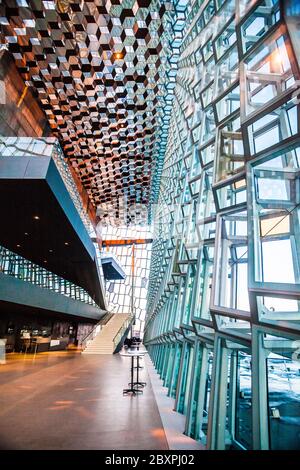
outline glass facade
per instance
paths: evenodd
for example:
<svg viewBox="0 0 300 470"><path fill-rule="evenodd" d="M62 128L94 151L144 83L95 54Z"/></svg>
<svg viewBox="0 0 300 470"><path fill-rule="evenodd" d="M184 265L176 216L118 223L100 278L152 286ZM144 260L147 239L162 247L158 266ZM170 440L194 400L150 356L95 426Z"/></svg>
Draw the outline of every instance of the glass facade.
<svg viewBox="0 0 300 470"><path fill-rule="evenodd" d="M145 343L156 368L175 401L175 409L186 417L185 433L194 439L202 441L210 449L300 449L299 434L300 419L299 304L300 299L299 174L299 64L296 55L299 47L295 44L284 2L273 0L246 1L196 0L188 3L185 24L178 62L178 70L158 202L153 211L154 230L145 331Z"/></svg>
<svg viewBox="0 0 300 470"><path fill-rule="evenodd" d="M125 280L116 280L106 281L106 287L107 307L110 312L117 313L132 313L135 317L133 331L136 336L142 337L144 329L146 309L146 302L149 277L151 250L152 230L151 226L144 225L130 226L122 225L118 226L110 225L103 225L101 228L101 237L104 242L111 240L120 242L120 246L109 246L100 253L100 257L107 252L116 256L122 267L126 275Z"/></svg>

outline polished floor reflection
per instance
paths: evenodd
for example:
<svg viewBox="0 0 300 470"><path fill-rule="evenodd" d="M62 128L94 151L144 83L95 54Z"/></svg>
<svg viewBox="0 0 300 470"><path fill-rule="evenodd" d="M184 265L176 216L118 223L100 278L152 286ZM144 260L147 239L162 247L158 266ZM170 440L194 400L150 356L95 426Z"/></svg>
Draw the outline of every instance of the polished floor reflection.
<svg viewBox="0 0 300 470"><path fill-rule="evenodd" d="M76 353L48 353L37 355L13 355L8 358L7 364L0 367L0 448L5 449L112 449L116 450L129 449L169 449L147 371L142 370L142 377L148 384L142 395L134 397L122 396L122 390L129 380L129 359L118 355L86 356Z"/></svg>

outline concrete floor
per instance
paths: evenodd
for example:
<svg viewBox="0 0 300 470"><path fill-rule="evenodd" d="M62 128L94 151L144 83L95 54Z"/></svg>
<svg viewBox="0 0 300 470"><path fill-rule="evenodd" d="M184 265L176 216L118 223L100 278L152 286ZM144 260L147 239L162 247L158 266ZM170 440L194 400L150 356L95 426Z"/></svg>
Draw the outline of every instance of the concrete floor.
<svg viewBox="0 0 300 470"><path fill-rule="evenodd" d="M193 451L198 450L206 450L205 446L201 443L185 435L184 434L186 417L184 415L174 411L175 404L175 400L167 395L168 389L163 386L163 382L160 378L155 369L150 357L146 355L145 360L148 372L153 388L153 390L162 421L168 444L170 450L189 450Z"/></svg>
<svg viewBox="0 0 300 470"><path fill-rule="evenodd" d="M168 446L164 430L147 371L143 369L140 377L148 382L143 394L135 397L121 395L129 380L130 359L116 355L99 356L68 352L53 352L34 355L8 355L7 365L0 365L0 449L79 449L132 450L136 449L167 450Z"/></svg>

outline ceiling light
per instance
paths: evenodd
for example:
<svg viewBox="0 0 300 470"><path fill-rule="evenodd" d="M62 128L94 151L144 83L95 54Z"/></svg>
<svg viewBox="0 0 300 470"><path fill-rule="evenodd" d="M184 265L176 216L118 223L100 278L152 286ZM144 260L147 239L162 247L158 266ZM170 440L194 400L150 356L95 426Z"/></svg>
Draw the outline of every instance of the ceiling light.
<svg viewBox="0 0 300 470"><path fill-rule="evenodd" d="M19 244L17 244L17 247L20 248L22 246Z"/></svg>
<svg viewBox="0 0 300 470"><path fill-rule="evenodd" d="M114 54L114 58L118 60L123 59L123 55L122 52L117 52L115 53Z"/></svg>
<svg viewBox="0 0 300 470"><path fill-rule="evenodd" d="M67 246L70 244L67 242L63 243Z"/></svg>
<svg viewBox="0 0 300 470"><path fill-rule="evenodd" d="M39 220L40 218L40 217L36 215L33 217L35 220Z"/></svg>
<svg viewBox="0 0 300 470"><path fill-rule="evenodd" d="M26 232L24 233L26 237L27 236L30 235Z"/></svg>

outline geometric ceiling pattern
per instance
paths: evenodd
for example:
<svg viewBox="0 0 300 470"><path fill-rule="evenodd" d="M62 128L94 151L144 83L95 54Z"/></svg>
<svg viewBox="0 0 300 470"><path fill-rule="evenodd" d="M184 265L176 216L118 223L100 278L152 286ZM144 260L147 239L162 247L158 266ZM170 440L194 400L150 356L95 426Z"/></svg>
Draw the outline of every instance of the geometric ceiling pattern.
<svg viewBox="0 0 300 470"><path fill-rule="evenodd" d="M54 136L58 137L67 158L87 191L91 201L96 206L117 204L119 199L125 199L130 204L148 204L151 194L151 181L157 158L156 153L163 144L160 130L164 121L164 113L170 93L170 81L175 82L175 63L172 46L176 32L174 25L178 19L178 5L180 1L167 2L159 0L75 0L42 1L38 0L5 0L0 6L1 42L6 43L27 86L33 87L47 117Z"/></svg>

